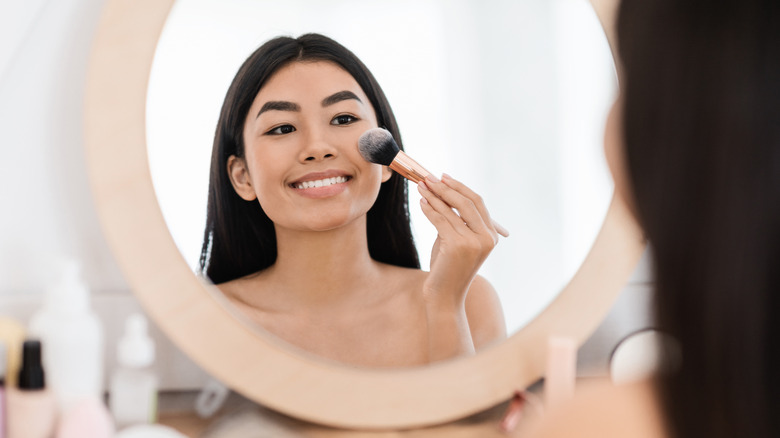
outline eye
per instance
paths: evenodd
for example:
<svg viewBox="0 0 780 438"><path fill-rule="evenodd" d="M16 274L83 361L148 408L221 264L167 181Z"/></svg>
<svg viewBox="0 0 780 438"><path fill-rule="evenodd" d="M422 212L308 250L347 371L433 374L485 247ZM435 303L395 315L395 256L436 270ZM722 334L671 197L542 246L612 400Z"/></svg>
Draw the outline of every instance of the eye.
<svg viewBox="0 0 780 438"><path fill-rule="evenodd" d="M331 122L331 125L347 125L355 122L359 120L358 118L351 115L345 114L341 115L339 115L333 118Z"/></svg>
<svg viewBox="0 0 780 438"><path fill-rule="evenodd" d="M288 134L297 130L291 125L280 125L266 132L266 135L281 135Z"/></svg>

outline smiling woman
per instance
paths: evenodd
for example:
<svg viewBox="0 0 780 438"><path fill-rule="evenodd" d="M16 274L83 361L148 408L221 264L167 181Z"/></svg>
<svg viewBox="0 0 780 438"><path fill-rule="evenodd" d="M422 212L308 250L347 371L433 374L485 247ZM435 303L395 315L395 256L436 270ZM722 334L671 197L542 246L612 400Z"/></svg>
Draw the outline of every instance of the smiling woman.
<svg viewBox="0 0 780 438"><path fill-rule="evenodd" d="M245 61L228 90L217 127L213 152L206 227L201 257L201 269L238 308L254 322L288 342L322 357L354 365L376 367L415 366L468 353L507 336L502 311L495 293L487 280L475 277L479 268L498 239L483 203L474 192L451 178L421 183L422 209L439 231L431 272L421 271L411 232L406 181L387 167L365 161L357 146L359 136L369 129L384 125L400 140L394 115L379 84L356 56L335 41L316 33L295 38L278 37L264 44Z"/></svg>

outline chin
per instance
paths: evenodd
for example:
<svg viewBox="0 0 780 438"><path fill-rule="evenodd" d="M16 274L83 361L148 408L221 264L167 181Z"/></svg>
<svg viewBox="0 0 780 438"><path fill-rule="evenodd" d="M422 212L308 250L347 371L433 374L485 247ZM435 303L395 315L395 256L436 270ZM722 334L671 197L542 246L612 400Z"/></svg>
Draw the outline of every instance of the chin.
<svg viewBox="0 0 780 438"><path fill-rule="evenodd" d="M345 214L330 213L332 214L315 215L305 218L301 223L300 221L297 228L301 230L322 232L336 230L352 223L357 219L353 216Z"/></svg>

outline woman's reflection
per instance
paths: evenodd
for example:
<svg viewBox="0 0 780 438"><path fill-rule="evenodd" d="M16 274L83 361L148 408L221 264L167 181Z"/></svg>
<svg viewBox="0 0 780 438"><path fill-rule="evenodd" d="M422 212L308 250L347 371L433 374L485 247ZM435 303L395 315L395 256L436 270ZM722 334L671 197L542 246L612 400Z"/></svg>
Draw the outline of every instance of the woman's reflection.
<svg viewBox="0 0 780 438"><path fill-rule="evenodd" d="M396 121L385 95L368 69L353 53L327 37L310 33L295 39L281 36L262 45L241 66L226 95L216 131L211 162L207 220L200 262L201 270L248 317L282 339L321 356L354 365L378 367L414 366L469 353L506 336L502 309L493 287L476 273L498 240L482 200L464 185L449 177L427 180L418 187L422 195L421 208L438 232L429 273L421 270L410 227L406 181L386 167L366 162L358 153L358 137L369 128L385 126L403 149Z"/></svg>

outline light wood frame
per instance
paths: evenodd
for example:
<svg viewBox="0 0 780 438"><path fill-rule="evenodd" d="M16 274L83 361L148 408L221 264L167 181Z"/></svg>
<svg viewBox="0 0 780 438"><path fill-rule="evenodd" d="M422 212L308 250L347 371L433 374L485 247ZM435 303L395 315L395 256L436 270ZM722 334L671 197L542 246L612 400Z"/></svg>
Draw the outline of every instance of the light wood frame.
<svg viewBox="0 0 780 438"><path fill-rule="evenodd" d="M378 429L432 425L458 419L502 402L540 377L544 371L546 342L550 335L569 336L582 345L603 319L635 267L644 249L641 233L622 201L613 198L603 225L585 261L566 288L539 316L504 342L473 356L415 369L383 370L358 369L331 363L292 350L270 336L239 322L209 287L196 278L180 254L166 226L155 196L147 160L145 129L146 90L155 47L173 0L108 0L95 37L88 75L85 116L86 150L95 204L108 242L131 287L150 316L179 347L209 373L236 390L263 405L301 419L336 427ZM610 37L617 0L591 0Z"/></svg>

